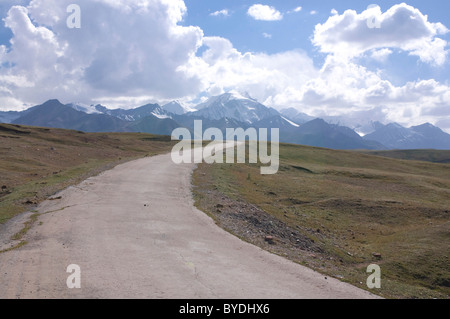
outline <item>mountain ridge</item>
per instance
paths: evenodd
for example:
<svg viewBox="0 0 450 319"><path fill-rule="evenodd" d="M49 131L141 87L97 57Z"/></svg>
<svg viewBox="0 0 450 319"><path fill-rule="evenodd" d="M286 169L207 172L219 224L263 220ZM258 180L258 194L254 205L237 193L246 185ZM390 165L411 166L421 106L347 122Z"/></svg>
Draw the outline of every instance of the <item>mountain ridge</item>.
<svg viewBox="0 0 450 319"><path fill-rule="evenodd" d="M280 112L264 105L249 96L232 91L212 98L198 105L195 110L186 107L175 101L168 103L163 106L156 104L147 104L133 109L110 109L99 104L94 106L86 106L74 103L64 105L55 98L21 112L0 112L0 121L7 123L72 129L89 132L138 132L165 135L170 135L174 128L185 127L193 131L194 120L202 120L204 129L215 126L225 132L226 128L280 128L280 142L299 144L335 149L358 149L377 150L400 149L422 149L426 148L445 149L450 149L450 135L429 123L407 128L395 123L383 124L379 122L371 122L374 131L362 137L351 128L337 124L331 124L323 119L314 118L293 108L284 109Z"/></svg>

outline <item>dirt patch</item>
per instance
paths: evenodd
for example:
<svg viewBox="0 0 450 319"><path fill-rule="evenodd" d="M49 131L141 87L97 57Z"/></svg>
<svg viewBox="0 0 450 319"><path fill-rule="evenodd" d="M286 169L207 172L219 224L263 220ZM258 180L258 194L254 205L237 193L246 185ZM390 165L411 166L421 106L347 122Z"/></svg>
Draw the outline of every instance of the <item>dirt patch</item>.
<svg viewBox="0 0 450 319"><path fill-rule="evenodd" d="M0 224L0 252L9 250L20 244L22 238L15 238L16 235L20 233L23 229L25 225L30 219L33 213L29 212L25 212L25 213L18 215L11 219L7 222L3 224Z"/></svg>
<svg viewBox="0 0 450 319"><path fill-rule="evenodd" d="M208 190L204 195L206 195L209 203L208 211L210 216L215 220L218 225L233 234L246 241L261 247L262 246L274 253L285 256L295 256L297 260L299 255L307 255L323 253L322 248L315 241L304 234L311 230L303 229L299 226L294 229L256 206L243 201L235 200L230 198L216 190ZM206 191L199 188L199 194Z"/></svg>

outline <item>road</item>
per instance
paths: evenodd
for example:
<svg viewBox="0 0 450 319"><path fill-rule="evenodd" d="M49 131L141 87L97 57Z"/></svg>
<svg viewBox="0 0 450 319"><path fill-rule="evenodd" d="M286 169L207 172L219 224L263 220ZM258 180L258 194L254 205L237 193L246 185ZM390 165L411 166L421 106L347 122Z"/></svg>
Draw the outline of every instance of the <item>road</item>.
<svg viewBox="0 0 450 319"><path fill-rule="evenodd" d="M337 298L375 298L372 294L332 278L325 279L323 275L242 241L218 227L208 216L194 207L190 180L195 164L174 164L168 154L125 163L60 193L61 199L43 202L38 209L41 214L27 235L28 243L20 248L0 254L0 298L185 298L189 299L206 298L260 299ZM79 266L81 288L68 289L66 281L69 275L66 268L73 263Z"/></svg>

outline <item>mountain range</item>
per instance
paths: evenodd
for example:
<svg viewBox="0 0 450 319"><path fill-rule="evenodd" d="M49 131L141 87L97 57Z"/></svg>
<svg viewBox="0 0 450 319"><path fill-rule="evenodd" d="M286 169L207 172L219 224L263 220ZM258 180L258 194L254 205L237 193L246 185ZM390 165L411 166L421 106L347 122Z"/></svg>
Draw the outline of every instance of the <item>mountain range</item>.
<svg viewBox="0 0 450 319"><path fill-rule="evenodd" d="M63 104L56 100L51 100L21 112L0 112L0 122L25 125L69 129L88 132L139 132L164 135L170 135L175 128L184 127L193 130L195 120L202 120L204 129L211 127L219 128L225 132L226 128L280 128L280 142L336 149L363 149L376 150L399 149L450 149L450 136L439 128L428 123L418 126L407 128L396 123L384 124L377 122L371 123L373 131L363 137L348 127L333 123L328 119L314 118L293 108L287 108L280 111L265 106L247 95L233 92L213 97L191 109L176 101L161 106L157 104L149 104L133 109L110 109L101 105L84 105L79 103Z"/></svg>

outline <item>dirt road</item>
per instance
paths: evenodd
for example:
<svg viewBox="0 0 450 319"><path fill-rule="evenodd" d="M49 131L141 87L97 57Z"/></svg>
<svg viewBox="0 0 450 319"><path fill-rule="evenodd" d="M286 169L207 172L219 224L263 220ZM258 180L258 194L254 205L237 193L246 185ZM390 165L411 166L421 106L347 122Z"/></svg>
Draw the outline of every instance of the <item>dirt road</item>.
<svg viewBox="0 0 450 319"><path fill-rule="evenodd" d="M38 208L41 215L27 235L28 244L20 248L0 254L0 298L345 298L374 298L369 293L334 279L329 278L244 242L217 227L212 220L193 206L190 179L194 164L175 165L168 154L126 163L60 193L61 199L45 202ZM66 282L69 275L66 271L70 264L80 265L81 273L81 289L68 289Z"/></svg>

